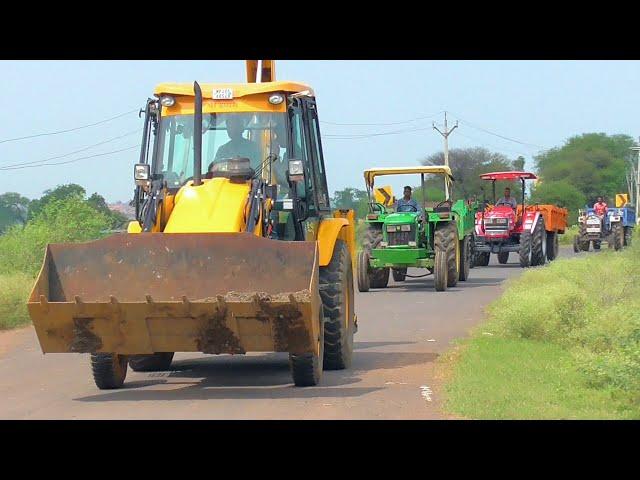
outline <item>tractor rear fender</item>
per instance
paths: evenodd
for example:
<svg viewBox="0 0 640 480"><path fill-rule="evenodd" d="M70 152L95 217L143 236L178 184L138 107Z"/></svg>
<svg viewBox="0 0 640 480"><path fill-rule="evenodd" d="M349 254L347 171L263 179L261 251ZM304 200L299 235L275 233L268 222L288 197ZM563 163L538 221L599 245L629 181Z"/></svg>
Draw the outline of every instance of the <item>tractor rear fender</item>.
<svg viewBox="0 0 640 480"><path fill-rule="evenodd" d="M333 253L336 240L347 234L341 231L350 225L348 218L325 218L321 220L317 237L319 252L319 266L326 266L330 263ZM351 247L352 242L345 238L348 246Z"/></svg>
<svg viewBox="0 0 640 480"><path fill-rule="evenodd" d="M526 211L523 216L523 232L529 232L533 233L535 227L542 216L541 216L540 212L534 211Z"/></svg>

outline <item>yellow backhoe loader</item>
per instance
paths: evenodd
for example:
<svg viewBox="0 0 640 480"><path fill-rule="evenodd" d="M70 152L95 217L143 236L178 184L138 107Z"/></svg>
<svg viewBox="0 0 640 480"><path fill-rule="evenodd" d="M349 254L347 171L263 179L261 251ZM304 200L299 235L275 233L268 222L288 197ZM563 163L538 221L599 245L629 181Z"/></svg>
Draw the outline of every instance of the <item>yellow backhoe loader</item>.
<svg viewBox="0 0 640 480"><path fill-rule="evenodd" d="M43 265L27 305L44 353L71 352L90 353L94 381L101 390L122 387L129 366L136 371L169 370L175 351L213 354L243 354L247 352L288 352L293 381L298 386L317 385L323 369L349 368L357 325L354 311L353 272L355 253L354 214L352 210L331 211L315 96L309 85L275 80L273 60L246 61L247 83L159 84L144 108L145 121L139 162L134 167L136 220L130 223L127 232L83 244L48 244Z"/></svg>

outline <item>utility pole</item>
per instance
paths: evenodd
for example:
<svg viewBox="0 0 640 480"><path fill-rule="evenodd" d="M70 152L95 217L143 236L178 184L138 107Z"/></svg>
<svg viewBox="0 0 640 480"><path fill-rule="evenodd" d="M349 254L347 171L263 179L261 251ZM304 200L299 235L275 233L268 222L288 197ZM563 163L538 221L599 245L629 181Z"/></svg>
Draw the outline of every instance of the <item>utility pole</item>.
<svg viewBox="0 0 640 480"><path fill-rule="evenodd" d="M640 179L640 143L630 149L638 153L638 157L635 172L636 176L635 183L635 206L636 220L636 224L640 224Z"/></svg>
<svg viewBox="0 0 640 480"><path fill-rule="evenodd" d="M444 165L449 167L449 160L448 139L449 135L458 127L458 122L457 120L455 126L450 130L448 128L447 117L447 113L445 110L444 115L444 132L440 131L433 121L432 125L434 129L443 136L444 140ZM448 186L445 180L445 195L448 200L449 197Z"/></svg>
<svg viewBox="0 0 640 480"><path fill-rule="evenodd" d="M444 115L444 132L440 131L437 126L433 122L433 128L439 132L443 136L444 140L444 162L445 166L449 166L448 136L458 127L458 120L454 127L450 130L448 130L447 116L447 112L445 110Z"/></svg>

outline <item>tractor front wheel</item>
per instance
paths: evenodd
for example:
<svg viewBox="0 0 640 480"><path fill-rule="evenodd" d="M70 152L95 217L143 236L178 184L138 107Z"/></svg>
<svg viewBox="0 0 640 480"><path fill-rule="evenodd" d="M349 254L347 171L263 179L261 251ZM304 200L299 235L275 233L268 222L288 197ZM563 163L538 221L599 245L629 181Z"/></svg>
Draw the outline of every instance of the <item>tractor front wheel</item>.
<svg viewBox="0 0 640 480"><path fill-rule="evenodd" d="M579 236L575 234L573 242L573 247L574 253L578 253L581 250L579 242Z"/></svg>
<svg viewBox="0 0 640 480"><path fill-rule="evenodd" d="M135 372L140 372L164 371L169 370L174 356L174 352L159 352L154 354L144 355L133 355L129 357L129 365Z"/></svg>
<svg viewBox="0 0 640 480"><path fill-rule="evenodd" d="M436 249L435 253L434 266L434 272L433 270L435 289L437 291L445 291L447 287L447 276L448 272L447 257L447 252L444 250Z"/></svg>
<svg viewBox="0 0 640 480"><path fill-rule="evenodd" d="M358 285L358 290L361 292L368 292L370 288L370 283L369 262L370 258L368 252L364 250L361 250L358 255L357 275Z"/></svg>
<svg viewBox="0 0 640 480"><path fill-rule="evenodd" d="M509 253L511 252L506 251L504 252L499 252L498 255L497 254L499 264L507 264L509 257Z"/></svg>
<svg viewBox="0 0 640 480"><path fill-rule="evenodd" d="M481 252L477 253L476 258L475 265L478 266L488 266L490 261L490 252Z"/></svg>
<svg viewBox="0 0 640 480"><path fill-rule="evenodd" d="M398 268L392 270L393 277L394 281L398 282L402 282L405 281L406 276L407 272L407 268Z"/></svg>
<svg viewBox="0 0 640 480"><path fill-rule="evenodd" d="M369 268L369 280L370 288L386 288L388 284L390 269L388 268L377 268L373 269ZM370 253L372 249L376 249L383 240L382 230L370 228L368 229L365 237L364 246L365 250Z"/></svg>

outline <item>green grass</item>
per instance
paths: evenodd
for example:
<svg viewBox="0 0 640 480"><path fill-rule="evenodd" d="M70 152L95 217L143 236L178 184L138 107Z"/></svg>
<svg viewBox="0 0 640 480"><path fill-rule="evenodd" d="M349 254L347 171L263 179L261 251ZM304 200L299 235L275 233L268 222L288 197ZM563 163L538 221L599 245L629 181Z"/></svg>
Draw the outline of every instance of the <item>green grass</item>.
<svg viewBox="0 0 640 480"><path fill-rule="evenodd" d="M22 273L14 273L10 274L0 274L0 330L10 329L30 323L30 319L27 311L26 304L30 291L34 284L34 280L33 276Z"/></svg>
<svg viewBox="0 0 640 480"><path fill-rule="evenodd" d="M503 296L491 304L487 310L489 321L478 327L470 339L464 342L452 368L446 408L453 413L474 418L640 418L640 283L637 278L640 267L640 239L637 235L633 246L620 252L604 251L598 254L556 261L547 267L528 270L519 278L509 282Z"/></svg>

